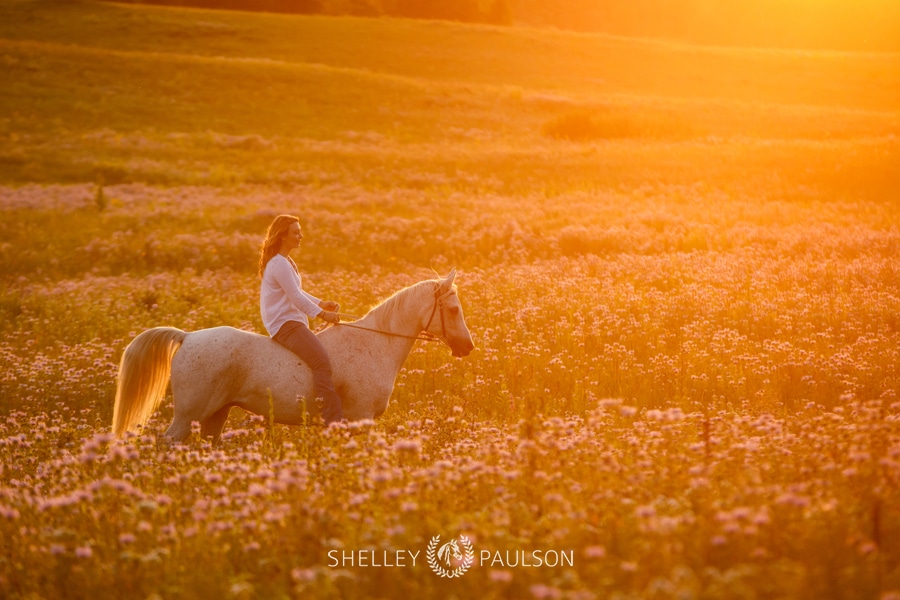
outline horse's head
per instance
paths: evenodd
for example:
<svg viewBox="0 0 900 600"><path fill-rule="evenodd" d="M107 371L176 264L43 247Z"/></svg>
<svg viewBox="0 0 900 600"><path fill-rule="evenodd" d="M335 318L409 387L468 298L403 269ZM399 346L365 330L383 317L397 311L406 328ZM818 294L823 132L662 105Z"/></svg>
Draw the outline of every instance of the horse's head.
<svg viewBox="0 0 900 600"><path fill-rule="evenodd" d="M451 557L454 559L462 559L463 555L460 551L456 540L454 539L440 547L437 553L438 559L449 565L451 562Z"/></svg>
<svg viewBox="0 0 900 600"><path fill-rule="evenodd" d="M424 330L438 337L450 347L454 357L466 357L474 348L474 344L464 318L463 311L454 283L456 272L455 268L447 277L439 280L435 289L434 300L435 304Z"/></svg>

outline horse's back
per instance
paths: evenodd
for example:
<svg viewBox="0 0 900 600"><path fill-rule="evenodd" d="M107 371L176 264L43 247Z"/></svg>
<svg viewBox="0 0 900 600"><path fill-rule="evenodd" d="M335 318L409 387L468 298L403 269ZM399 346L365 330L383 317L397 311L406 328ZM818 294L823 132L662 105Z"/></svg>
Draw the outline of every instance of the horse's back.
<svg viewBox="0 0 900 600"><path fill-rule="evenodd" d="M195 397L193 401L237 405L259 414L267 414L270 398L275 402L276 420L283 422L299 421L296 406L297 394L309 395L312 388L311 372L298 357L269 337L229 327L216 327L195 331L187 335L172 363L172 388L176 397Z"/></svg>
<svg viewBox="0 0 900 600"><path fill-rule="evenodd" d="M245 370L263 372L277 371L280 367L287 368L295 367L300 361L293 353L266 336L229 327L223 326L195 331L188 334L173 361L173 376L176 372L189 371L199 376L225 370Z"/></svg>
<svg viewBox="0 0 900 600"><path fill-rule="evenodd" d="M193 402L240 406L258 414L268 414L272 401L277 422L298 423L302 421L302 412L298 411L298 396L313 398L313 378L311 369L292 352L269 337L229 327L216 327L189 333L172 361L172 388L176 397L193 398ZM375 409L368 397L373 392L384 397L384 406L391 391L383 391L384 385L391 385L394 381L376 382L361 376L369 371L359 366L360 356L348 361L348 355L359 355L359 340L348 339L347 333L331 328L319 337L331 356L334 383L342 397L345 416L352 419L371 418L383 411Z"/></svg>

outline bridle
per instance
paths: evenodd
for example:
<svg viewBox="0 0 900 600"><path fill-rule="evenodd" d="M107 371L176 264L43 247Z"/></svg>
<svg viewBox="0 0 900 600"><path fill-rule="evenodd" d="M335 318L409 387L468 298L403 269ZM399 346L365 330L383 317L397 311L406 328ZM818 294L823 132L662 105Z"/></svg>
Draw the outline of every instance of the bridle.
<svg viewBox="0 0 900 600"><path fill-rule="evenodd" d="M441 324L441 335L439 339L446 338L446 331L444 313L443 298L452 294L453 292L452 287L451 290L444 294L440 294L440 284L438 284L435 289L434 296L435 302L429 319L424 328L423 333L427 334L432 337L436 337L428 331L436 313L439 313Z"/></svg>
<svg viewBox="0 0 900 600"><path fill-rule="evenodd" d="M440 293L440 284L437 284L434 293L434 304L428 320L424 328L419 334L412 336L389 331L364 327L350 323L341 322L334 324L337 326L347 327L393 337L434 342L443 342L446 337L446 327L445 323L443 299L454 293L453 289L443 294ZM436 336L428 331L433 321L436 314L439 315L441 324L441 336ZM344 313L338 313L341 318L347 318L358 320L362 318L358 316Z"/></svg>

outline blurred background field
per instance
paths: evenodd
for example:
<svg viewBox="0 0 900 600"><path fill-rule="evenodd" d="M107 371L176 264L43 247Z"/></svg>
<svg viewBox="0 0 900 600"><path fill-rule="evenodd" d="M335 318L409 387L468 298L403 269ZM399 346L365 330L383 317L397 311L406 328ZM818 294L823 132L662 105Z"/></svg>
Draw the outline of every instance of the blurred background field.
<svg viewBox="0 0 900 600"><path fill-rule="evenodd" d="M900 355L900 54L711 46L603 34L402 19L281 15L47 0L0 4L0 346L4 367L0 387L0 546L0 595L53 597L78 589L87 597L124 585L132 596L192 597L201 589L238 597L314 594L355 598L375 584L387 598L401 594L560 597L889 597L900 585L895 484L898 479ZM307 236L297 259L309 289L357 315L402 286L454 268L477 350L467 360L454 360L438 345L414 349L382 421L352 444L232 416L222 450L197 441L186 448L157 452L149 435L104 453L119 355L136 333L159 324L194 329L225 324L259 332L257 249L269 221L282 211L300 215ZM554 545L577 550L579 562L571 572L475 571L449 586L425 570L411 579L367 572L338 573L323 566L328 543L391 548L417 544L442 530L468 532L490 548ZM216 546L206 565L221 578L190 576L177 566ZM247 498L253 512L240 516L223 498L250 490L251 481L268 487ZM286 488L273 484L288 463L303 466ZM232 529L239 519L276 524L242 534ZM457 499L452 492L460 472L475 491ZM165 427L172 410L168 401L150 431ZM219 482L215 463L243 474ZM298 538L270 548L285 527ZM112 525L104 519L113 506L126 508ZM197 506L214 495L223 505Z"/></svg>

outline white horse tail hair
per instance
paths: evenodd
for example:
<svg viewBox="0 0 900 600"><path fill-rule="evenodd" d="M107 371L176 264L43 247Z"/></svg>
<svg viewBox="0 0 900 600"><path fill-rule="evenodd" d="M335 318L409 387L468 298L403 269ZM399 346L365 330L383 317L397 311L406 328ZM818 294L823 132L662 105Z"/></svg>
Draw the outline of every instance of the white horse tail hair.
<svg viewBox="0 0 900 600"><path fill-rule="evenodd" d="M185 331L170 327L158 327L142 332L126 348L122 356L118 374L117 391L114 406L112 429L115 436L119 438L136 425L143 425L160 404L165 394L171 373L172 359L187 335Z"/></svg>

